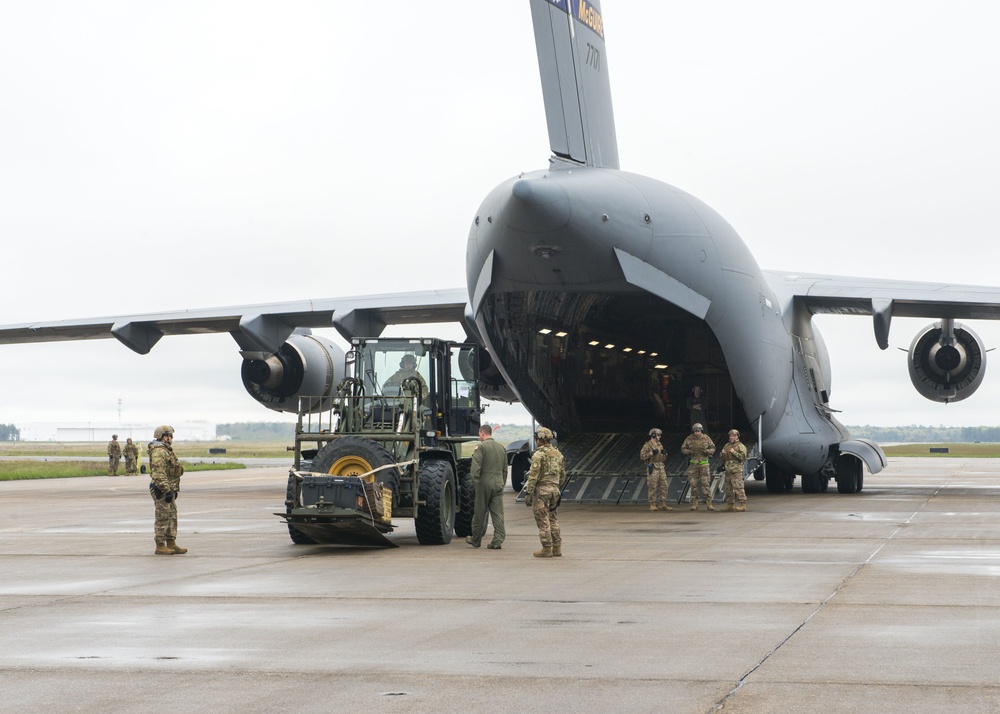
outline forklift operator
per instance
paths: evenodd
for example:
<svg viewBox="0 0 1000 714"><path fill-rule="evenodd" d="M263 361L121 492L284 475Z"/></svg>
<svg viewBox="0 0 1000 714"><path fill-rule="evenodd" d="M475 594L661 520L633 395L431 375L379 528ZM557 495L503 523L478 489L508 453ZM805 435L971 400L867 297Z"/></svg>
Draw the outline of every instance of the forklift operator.
<svg viewBox="0 0 1000 714"><path fill-rule="evenodd" d="M416 379L420 385L420 394L419 396L421 403L426 400L429 390L426 382L422 375L417 371L417 358L412 354L405 354L400 361L399 366L399 370L386 380L383 386L383 393L387 396L396 396L402 394L402 386L404 381L409 378Z"/></svg>

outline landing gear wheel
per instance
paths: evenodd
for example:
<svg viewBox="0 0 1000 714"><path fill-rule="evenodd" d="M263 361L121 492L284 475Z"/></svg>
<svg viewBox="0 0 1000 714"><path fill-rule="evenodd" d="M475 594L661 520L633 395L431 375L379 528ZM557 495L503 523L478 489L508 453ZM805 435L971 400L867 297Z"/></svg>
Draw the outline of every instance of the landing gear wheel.
<svg viewBox="0 0 1000 714"><path fill-rule="evenodd" d="M803 474L802 479L802 489L804 493L819 493L821 490L821 482L824 478L818 473L811 474Z"/></svg>
<svg viewBox="0 0 1000 714"><path fill-rule="evenodd" d="M520 493L524 486L527 480L527 475L530 468L530 456L525 452L518 452L513 458L511 464L511 484L515 493Z"/></svg>
<svg viewBox="0 0 1000 714"><path fill-rule="evenodd" d="M472 524L475 501L475 494L471 479L471 459L466 458L458 460L457 469L457 478L460 509L456 515L455 522L455 535L463 538L472 534Z"/></svg>
<svg viewBox="0 0 1000 714"><path fill-rule="evenodd" d="M852 494L859 491L858 477L858 473L861 469L861 461L851 456L841 455L837 457L836 472L836 477L839 494Z"/></svg>
<svg viewBox="0 0 1000 714"><path fill-rule="evenodd" d="M360 436L346 436L330 442L320 449L313 460L312 471L342 477L356 477L380 467L394 464L395 461L389 452L376 442ZM394 510L398 504L398 470L394 468L385 468L368 477L392 492L392 505Z"/></svg>
<svg viewBox="0 0 1000 714"><path fill-rule="evenodd" d="M779 493L791 490L794 480L794 474L773 464L764 464L766 490L771 493Z"/></svg>
<svg viewBox="0 0 1000 714"><path fill-rule="evenodd" d="M422 545L437 545L448 544L451 540L455 526L454 476L450 462L441 460L427 460L420 464L418 497L421 502L415 520L415 527L418 540Z"/></svg>

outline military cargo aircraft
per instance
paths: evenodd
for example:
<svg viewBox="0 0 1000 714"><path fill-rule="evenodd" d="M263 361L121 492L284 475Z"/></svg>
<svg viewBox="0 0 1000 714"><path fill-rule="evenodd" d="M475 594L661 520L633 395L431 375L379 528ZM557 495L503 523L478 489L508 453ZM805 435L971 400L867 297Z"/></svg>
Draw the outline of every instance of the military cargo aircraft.
<svg viewBox="0 0 1000 714"><path fill-rule="evenodd" d="M558 431L561 439L642 435L652 422L684 433L690 425L685 400L692 384L704 387L704 417L713 431L735 426L753 434L758 456L765 459L768 489L785 491L799 474L805 491L821 491L834 478L841 494L860 491L865 468L874 475L886 465L883 451L871 441L851 438L830 407L830 359L812 317L819 313L869 316L877 346L886 350L893 317L920 317L934 320L913 338L907 357L913 387L928 399L946 404L972 396L985 376L986 348L964 320L1000 318L1000 288L764 271L737 233L720 215L692 195L654 179L620 170L601 3L582 0L530 0L551 152L547 168L514 176L490 191L472 218L468 236L465 286L452 289L16 325L0 327L0 343L37 342L114 337L136 353L147 354L162 336L228 331L241 349L243 384L254 399L272 410L293 411L300 396L327 395L338 384L344 351L335 343L308 330L333 325L344 338L379 335L387 325L458 321L491 357L481 368L484 396L521 401L537 421Z"/></svg>

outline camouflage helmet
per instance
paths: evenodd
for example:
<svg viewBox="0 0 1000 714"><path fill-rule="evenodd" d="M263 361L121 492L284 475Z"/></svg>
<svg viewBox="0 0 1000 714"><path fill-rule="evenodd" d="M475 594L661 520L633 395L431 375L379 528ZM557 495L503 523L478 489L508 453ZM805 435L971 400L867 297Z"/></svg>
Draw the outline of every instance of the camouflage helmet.
<svg viewBox="0 0 1000 714"><path fill-rule="evenodd" d="M650 429L649 434L650 437L657 436L661 436L662 434L662 430L657 428L652 428L654 429Z"/></svg>
<svg viewBox="0 0 1000 714"><path fill-rule="evenodd" d="M164 436L168 435L172 437L174 433L173 427L168 425L164 425L157 427L154 431L154 439L159 440Z"/></svg>
<svg viewBox="0 0 1000 714"><path fill-rule="evenodd" d="M553 432L549 429L544 427L540 427L535 431L535 436L536 440L543 441L551 441L554 437Z"/></svg>
<svg viewBox="0 0 1000 714"><path fill-rule="evenodd" d="M119 437L118 436L117 434L113 434L112 437L113 440L115 440Z"/></svg>
<svg viewBox="0 0 1000 714"><path fill-rule="evenodd" d="M702 424L698 423L694 423L693 425L692 423L692 431L703 431L703 427Z"/></svg>
<svg viewBox="0 0 1000 714"><path fill-rule="evenodd" d="M734 435L737 437L741 436L740 435L739 431L736 429L731 429L728 433L730 436Z"/></svg>

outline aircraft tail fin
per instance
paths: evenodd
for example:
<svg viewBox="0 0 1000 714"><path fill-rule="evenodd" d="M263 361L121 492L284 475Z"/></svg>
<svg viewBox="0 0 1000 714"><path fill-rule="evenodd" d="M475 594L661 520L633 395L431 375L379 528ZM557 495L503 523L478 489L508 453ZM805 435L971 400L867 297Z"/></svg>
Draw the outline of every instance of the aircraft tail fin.
<svg viewBox="0 0 1000 714"><path fill-rule="evenodd" d="M618 152L605 49L603 18L598 0L531 0L532 15L551 150L558 156L590 166L619 169Z"/></svg>

